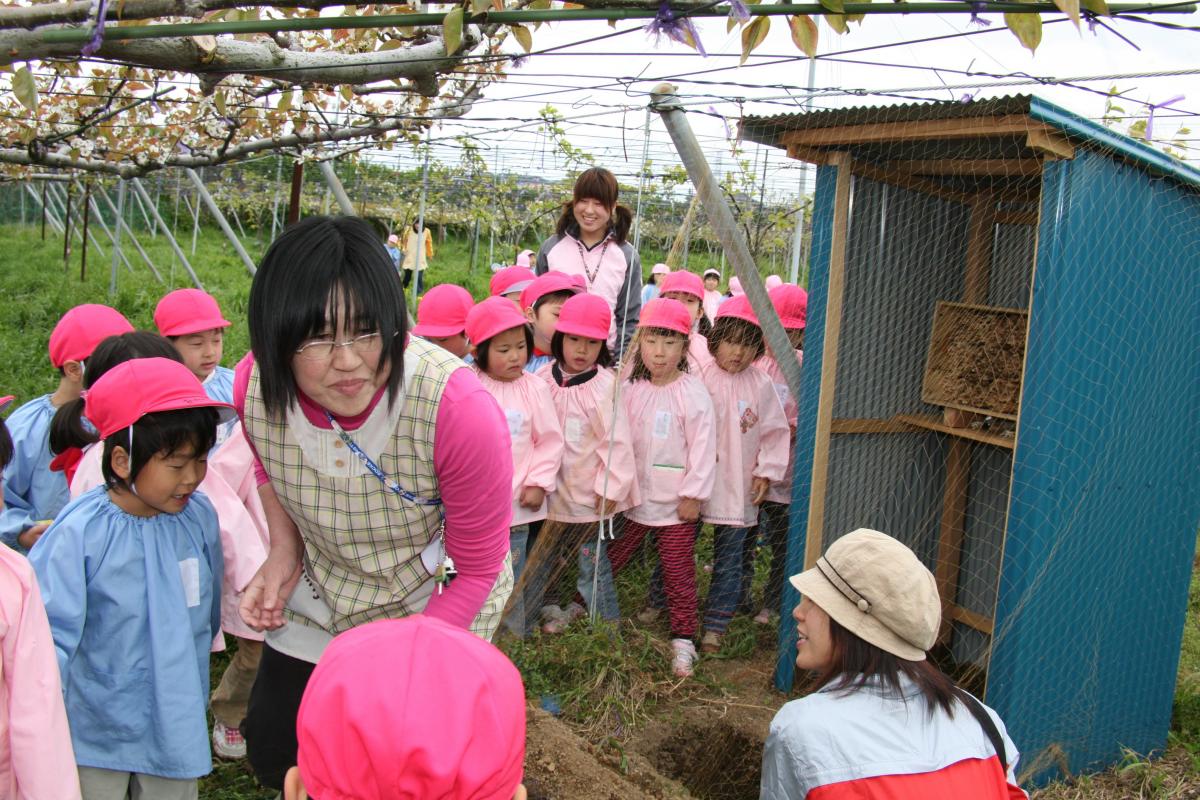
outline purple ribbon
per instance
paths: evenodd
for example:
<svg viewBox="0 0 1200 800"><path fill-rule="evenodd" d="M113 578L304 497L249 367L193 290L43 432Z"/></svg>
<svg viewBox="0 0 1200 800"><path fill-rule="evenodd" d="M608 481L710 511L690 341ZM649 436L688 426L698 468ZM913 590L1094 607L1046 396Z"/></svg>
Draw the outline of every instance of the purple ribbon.
<svg viewBox="0 0 1200 800"><path fill-rule="evenodd" d="M1152 139L1154 116L1156 110L1167 107L1184 100L1186 96L1181 94L1159 103L1149 105L1149 113L1145 128L1145 140L1149 143Z"/></svg>
<svg viewBox="0 0 1200 800"><path fill-rule="evenodd" d="M646 26L647 32L655 37L656 43L663 36L679 43L694 47L703 56L707 55L693 24L688 16L677 16L669 5L668 0L661 0L656 15Z"/></svg>
<svg viewBox="0 0 1200 800"><path fill-rule="evenodd" d="M108 0L98 0L97 8L95 18L92 24L92 29L90 38L81 49L81 55L85 57L94 55L100 48L103 42L103 36L106 19Z"/></svg>
<svg viewBox="0 0 1200 800"><path fill-rule="evenodd" d="M748 8L746 4L743 0L729 0L730 10L730 14L741 23L750 20L751 16Z"/></svg>
<svg viewBox="0 0 1200 800"><path fill-rule="evenodd" d="M979 15L988 9L988 3L983 0L977 0L970 3L971 13L969 24L983 28L991 26L992 22L983 18Z"/></svg>
<svg viewBox="0 0 1200 800"><path fill-rule="evenodd" d="M719 112L713 105L708 106L708 111L713 115L721 119L724 126L725 136L728 139L732 139L733 135L732 130L726 117Z"/></svg>

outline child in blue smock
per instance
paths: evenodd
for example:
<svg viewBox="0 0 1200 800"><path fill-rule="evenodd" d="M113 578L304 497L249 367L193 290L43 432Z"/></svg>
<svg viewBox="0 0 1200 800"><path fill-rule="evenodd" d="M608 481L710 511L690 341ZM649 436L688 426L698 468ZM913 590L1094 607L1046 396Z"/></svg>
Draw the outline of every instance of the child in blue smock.
<svg viewBox="0 0 1200 800"><path fill-rule="evenodd" d="M50 466L53 456L49 447L50 422L59 406L78 398L81 391L86 360L99 342L108 336L133 331L133 326L117 310L102 305L86 304L70 309L57 323L49 338L50 363L60 372L59 385L54 392L29 401L13 412L6 422L14 443L13 457L3 472L3 510L0 514L0 542L24 553L33 545L69 499L67 483L63 473L51 471Z"/></svg>
<svg viewBox="0 0 1200 800"><path fill-rule="evenodd" d="M167 799L198 797L197 779L212 770L205 713L209 690L209 648L220 625L222 556L217 517L209 500L195 490L205 475L207 456L219 423L233 417L233 408L207 398L199 382L184 365L168 359L150 358L124 362L105 373L85 395L85 411L103 441L102 472L106 483L80 496L65 507L29 555L42 589L56 652L84 800L123 800L128 796Z"/></svg>

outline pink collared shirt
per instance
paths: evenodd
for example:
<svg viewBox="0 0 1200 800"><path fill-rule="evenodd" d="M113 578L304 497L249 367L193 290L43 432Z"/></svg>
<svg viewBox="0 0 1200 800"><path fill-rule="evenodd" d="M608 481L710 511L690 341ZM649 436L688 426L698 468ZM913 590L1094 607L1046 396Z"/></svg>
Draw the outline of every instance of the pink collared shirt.
<svg viewBox="0 0 1200 800"><path fill-rule="evenodd" d="M768 352L753 364L764 371L771 380L782 405L791 430L795 429L798 416L798 400L792 394L784 376L777 362ZM786 471L783 479L772 483L765 500L778 503L791 504L794 464L794 440L789 443L789 457ZM797 361L802 364L803 350L795 350Z"/></svg>

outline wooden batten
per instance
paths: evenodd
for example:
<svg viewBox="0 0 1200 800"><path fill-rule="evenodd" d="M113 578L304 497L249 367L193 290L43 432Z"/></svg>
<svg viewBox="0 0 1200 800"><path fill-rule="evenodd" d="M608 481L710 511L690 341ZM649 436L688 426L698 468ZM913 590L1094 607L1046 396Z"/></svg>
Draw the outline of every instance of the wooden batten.
<svg viewBox="0 0 1200 800"><path fill-rule="evenodd" d="M980 138L992 135L1026 134L1031 128L1041 126L1022 114L1000 116L895 122L874 122L870 124L827 127L787 131L780 136L780 144L786 147L797 146L840 146L895 141Z"/></svg>
<svg viewBox="0 0 1200 800"><path fill-rule="evenodd" d="M917 191L949 201L965 204L970 202L973 196L969 193L952 189L938 182L919 177L887 165L878 165L855 160L853 168L855 173L878 181Z"/></svg>
<svg viewBox="0 0 1200 800"><path fill-rule="evenodd" d="M1033 158L1019 159L947 159L895 160L888 162L890 166L900 171L919 176L968 176L983 175L997 177L1031 177L1040 175L1042 168L1042 161Z"/></svg>
<svg viewBox="0 0 1200 800"><path fill-rule="evenodd" d="M1075 148L1067 138L1053 129L1043 125L1030 128L1027 135L1026 146L1042 154L1047 158L1069 160L1074 158Z"/></svg>

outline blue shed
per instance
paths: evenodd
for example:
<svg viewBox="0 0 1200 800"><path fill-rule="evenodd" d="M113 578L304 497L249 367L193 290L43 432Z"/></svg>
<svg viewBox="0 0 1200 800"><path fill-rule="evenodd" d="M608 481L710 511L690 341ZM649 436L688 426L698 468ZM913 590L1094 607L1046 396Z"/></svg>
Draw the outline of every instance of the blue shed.
<svg viewBox="0 0 1200 800"><path fill-rule="evenodd" d="M1118 762L1124 746L1145 754L1166 744L1200 513L1200 170L1036 97L854 108L745 120L742 135L818 165L811 243L808 314L787 574L810 566L835 538L858 527L877 528L909 543L935 573L944 604L944 628L933 657L998 710L1022 753L1021 778L1033 783ZM776 683L786 690L793 680L794 632L787 613L799 598L788 586Z"/></svg>

